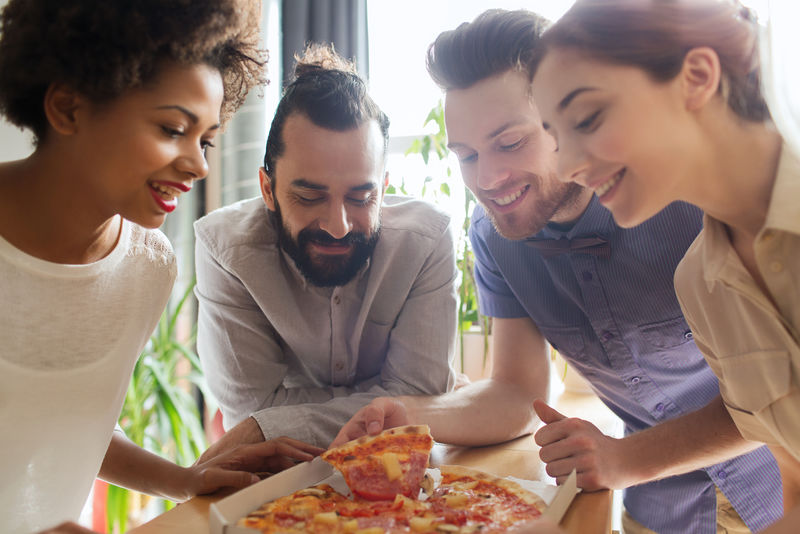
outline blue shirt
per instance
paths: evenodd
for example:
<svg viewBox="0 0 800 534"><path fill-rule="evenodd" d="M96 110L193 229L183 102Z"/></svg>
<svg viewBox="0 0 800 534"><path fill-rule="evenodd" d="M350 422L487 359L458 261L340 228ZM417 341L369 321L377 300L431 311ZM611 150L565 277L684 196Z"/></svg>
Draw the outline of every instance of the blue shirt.
<svg viewBox="0 0 800 534"><path fill-rule="evenodd" d="M586 253L570 252L546 258L523 240L511 241L499 236L481 206L476 207L471 221L470 236L476 257L475 272L482 314L502 318L530 317L550 343L576 369L585 376L602 401L624 421L626 435L691 412L706 405L719 394L718 382L692 339L692 333L682 315L672 283L675 268L702 227L702 213L692 206L677 202L643 224L627 230L616 225L610 213L593 197L582 217L568 230L547 226L534 237L551 239L599 236L609 240L612 255L607 259ZM719 487L752 531L763 529L783 515L782 486L778 466L766 446L736 458L690 473L628 488L624 493L625 509L638 521L656 532L716 533L716 501L714 484Z"/></svg>

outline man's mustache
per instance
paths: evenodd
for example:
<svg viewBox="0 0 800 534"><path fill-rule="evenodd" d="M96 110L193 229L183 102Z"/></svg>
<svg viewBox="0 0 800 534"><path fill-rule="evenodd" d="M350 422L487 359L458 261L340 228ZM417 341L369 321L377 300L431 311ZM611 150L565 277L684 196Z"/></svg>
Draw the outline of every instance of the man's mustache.
<svg viewBox="0 0 800 534"><path fill-rule="evenodd" d="M366 235L360 232L351 232L340 239L335 238L326 232L321 230L303 230L298 235L297 242L314 242L323 245L338 245L345 246L363 244L368 241Z"/></svg>

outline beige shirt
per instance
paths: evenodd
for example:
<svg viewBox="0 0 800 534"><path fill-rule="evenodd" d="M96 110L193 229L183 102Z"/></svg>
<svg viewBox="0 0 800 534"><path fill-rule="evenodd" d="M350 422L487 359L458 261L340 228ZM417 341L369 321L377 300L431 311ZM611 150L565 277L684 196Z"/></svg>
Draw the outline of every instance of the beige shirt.
<svg viewBox="0 0 800 534"><path fill-rule="evenodd" d="M757 266L770 294L764 294L742 263L731 244L723 223L705 215L704 227L676 270L675 281L678 297L697 344L720 381L720 389L724 402L742 434L746 439L780 444L800 460L800 260L800 160L784 145L765 223L754 243Z"/></svg>

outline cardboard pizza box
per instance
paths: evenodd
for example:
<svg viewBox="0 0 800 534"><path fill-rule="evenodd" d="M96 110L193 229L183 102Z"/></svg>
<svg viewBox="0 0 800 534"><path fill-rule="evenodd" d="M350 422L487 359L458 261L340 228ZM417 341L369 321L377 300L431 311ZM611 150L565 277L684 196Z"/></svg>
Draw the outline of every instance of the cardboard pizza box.
<svg viewBox="0 0 800 534"><path fill-rule="evenodd" d="M253 534L257 530L236 526L238 520L267 502L308 487L323 483L329 484L338 491L346 493L347 489L342 476L329 464L318 457L312 461L300 464L274 475L211 504L209 510L209 524L211 534ZM548 494L539 493L549 504L544 514L558 523L562 519L578 491L576 484L576 476L574 470L566 482Z"/></svg>

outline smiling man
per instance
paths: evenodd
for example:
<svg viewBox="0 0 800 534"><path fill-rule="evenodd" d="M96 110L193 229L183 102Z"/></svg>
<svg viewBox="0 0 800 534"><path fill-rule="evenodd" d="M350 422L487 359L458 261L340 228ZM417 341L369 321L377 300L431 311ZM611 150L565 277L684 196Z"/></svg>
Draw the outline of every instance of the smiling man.
<svg viewBox="0 0 800 534"><path fill-rule="evenodd" d="M454 383L449 364L453 353L456 309L454 249L449 217L431 205L417 200L383 194L387 181L385 165L389 120L366 93L366 87L350 64L325 47L311 47L297 65L295 80L288 86L278 106L267 141L265 166L259 170L262 197L243 201L213 212L196 223L197 294L199 301L198 350L211 391L219 401L228 433L205 456L216 454L235 445L285 435L327 447L345 420L376 396L444 393Z"/></svg>
<svg viewBox="0 0 800 534"><path fill-rule="evenodd" d="M631 229L619 228L591 190L558 181L558 152L555 140L546 132L531 93L531 73L528 66L546 21L530 12L490 10L471 22L440 35L428 51L428 71L445 92L445 119L449 145L459 159L463 180L480 202L471 219L470 236L476 258L475 274L482 313L493 318L493 376L443 395L375 399L341 430L336 442L396 425L428 423L435 440L464 445L480 445L503 441L534 431L541 421L547 424L534 435L549 474L561 481L575 468L582 489L625 488L625 534L746 532L760 530L781 516L781 475L768 449L742 439L721 401L717 381L694 342L673 290L673 271L701 227L701 212L687 204L673 203L647 223ZM625 437L617 439L603 434L588 421L563 416L538 399L547 399L549 374L549 343L590 382L597 395L625 424Z"/></svg>

